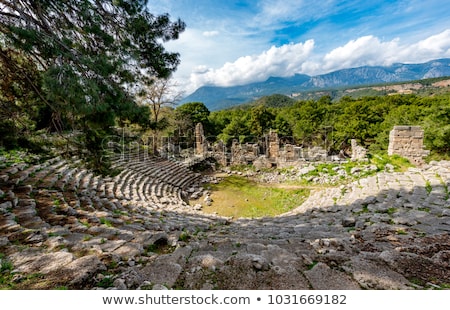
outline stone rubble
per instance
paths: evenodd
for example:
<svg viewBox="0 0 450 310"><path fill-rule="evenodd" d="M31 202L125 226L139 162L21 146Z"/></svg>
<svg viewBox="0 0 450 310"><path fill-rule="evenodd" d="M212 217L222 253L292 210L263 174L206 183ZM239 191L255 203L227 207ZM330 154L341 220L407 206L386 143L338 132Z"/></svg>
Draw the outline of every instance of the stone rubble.
<svg viewBox="0 0 450 310"><path fill-rule="evenodd" d="M14 165L0 171L0 259L13 264L12 279L16 288L29 289L50 289L60 287L72 289L350 289L399 289L450 288L450 161L433 162L420 168L412 168L403 173L384 171L339 187L327 187L314 191L303 204L288 213L276 217L230 219L201 213L201 206L190 206L185 199L197 191L202 177L178 163L157 158L117 160L116 166L123 170L115 177L96 176L79 164L58 157L35 165ZM208 198L202 191L198 196Z"/></svg>

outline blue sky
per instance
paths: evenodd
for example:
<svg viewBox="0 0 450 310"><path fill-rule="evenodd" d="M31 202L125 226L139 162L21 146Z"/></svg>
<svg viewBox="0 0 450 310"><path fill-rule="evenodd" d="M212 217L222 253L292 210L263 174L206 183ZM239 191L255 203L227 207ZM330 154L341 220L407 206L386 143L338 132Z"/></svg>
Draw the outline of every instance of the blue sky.
<svg viewBox="0 0 450 310"><path fill-rule="evenodd" d="M166 49L181 53L181 63L174 75L174 79L187 94L204 85L231 86L266 80L269 76L291 76L296 73L315 75L329 72L340 69L368 65L388 65L399 62L406 63L424 62L433 59L450 57L450 0L397 1L273 0L239 1L215 0L160 0L148 2L150 11L155 14L168 13L172 19L179 18L185 22L187 27L178 40L165 43Z"/></svg>

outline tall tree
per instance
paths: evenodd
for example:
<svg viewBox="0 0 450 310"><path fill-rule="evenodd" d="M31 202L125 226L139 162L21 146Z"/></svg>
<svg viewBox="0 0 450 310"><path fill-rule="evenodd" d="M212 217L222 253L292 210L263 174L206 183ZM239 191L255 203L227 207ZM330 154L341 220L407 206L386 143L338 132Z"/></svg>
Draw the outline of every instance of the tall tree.
<svg viewBox="0 0 450 310"><path fill-rule="evenodd" d="M154 120L155 126L159 125L158 124L161 108L165 106L174 106L181 98L183 93L176 89L177 85L174 81L168 78L162 78L158 79L150 80L150 83L143 86L141 91L139 94L139 100L141 104L149 106L152 112Z"/></svg>
<svg viewBox="0 0 450 310"><path fill-rule="evenodd" d="M185 121L189 125L187 126L195 127L198 123L202 123L204 127L209 127L209 120L208 120L210 113L209 109L201 102L189 102L191 103L186 103L176 108L177 113L176 117L181 120Z"/></svg>
<svg viewBox="0 0 450 310"><path fill-rule="evenodd" d="M39 109L42 108L42 102L37 93L41 88L41 78L35 64L21 53L15 50L0 47L0 130L2 133L0 136L0 145L7 148L13 148L19 146L19 141L24 141L23 137L27 136L35 129L36 125L35 119L39 113Z"/></svg>
<svg viewBox="0 0 450 310"><path fill-rule="evenodd" d="M149 83L149 77L167 78L176 68L179 63L179 53L166 52L162 44L166 41L176 39L185 28L185 24L179 20L172 22L167 14L156 16L147 11L147 0L44 0L40 1L26 0L0 0L0 46L13 47L35 61L43 75L42 96L55 112L66 115L72 119L74 125L84 133L81 141L89 150L93 158L101 158L101 143L117 116L135 118L135 114L140 112L135 102L136 90L140 84Z"/></svg>
<svg viewBox="0 0 450 310"><path fill-rule="evenodd" d="M268 109L264 105L259 105L254 107L250 111L250 123L249 125L251 134L257 137L261 137L272 127L272 123L276 116Z"/></svg>

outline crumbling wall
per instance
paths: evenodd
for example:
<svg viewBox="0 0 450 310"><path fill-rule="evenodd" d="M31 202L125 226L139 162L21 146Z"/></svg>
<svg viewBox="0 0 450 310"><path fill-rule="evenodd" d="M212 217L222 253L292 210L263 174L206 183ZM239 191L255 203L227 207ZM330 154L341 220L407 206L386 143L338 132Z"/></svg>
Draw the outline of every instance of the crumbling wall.
<svg viewBox="0 0 450 310"><path fill-rule="evenodd" d="M352 155L351 158L352 161L358 161L366 159L367 149L357 144L357 143L356 139L352 139L351 142Z"/></svg>
<svg viewBox="0 0 450 310"><path fill-rule="evenodd" d="M279 159L284 162L291 162L298 159L297 152L296 154L295 146L291 144L287 144L283 147L285 148L280 152L279 156L280 155Z"/></svg>
<svg viewBox="0 0 450 310"><path fill-rule="evenodd" d="M307 153L307 157L305 157L309 160L318 161L326 161L327 159L327 150L319 146L313 146L315 147L308 148Z"/></svg>
<svg viewBox="0 0 450 310"><path fill-rule="evenodd" d="M234 139L231 148L231 164L234 165L246 164L251 163L259 156L259 152L258 145L249 143L243 144L239 143L237 139Z"/></svg>
<svg viewBox="0 0 450 310"><path fill-rule="evenodd" d="M205 153L206 149L204 132L203 127L201 123L198 123L195 128L195 138L196 142L195 149L195 154L198 155L202 155Z"/></svg>
<svg viewBox="0 0 450 310"><path fill-rule="evenodd" d="M424 136L424 132L420 126L394 126L390 133L389 140L388 155L392 155L396 154L409 159L414 164L420 165L424 163L423 157L427 156L430 152L428 150L424 150L424 146L423 142Z"/></svg>
<svg viewBox="0 0 450 310"><path fill-rule="evenodd" d="M280 143L277 132L275 131L270 131L268 137L268 158L271 159L278 159L279 157L279 147Z"/></svg>
<svg viewBox="0 0 450 310"><path fill-rule="evenodd" d="M214 157L222 166L253 164L261 168L265 167L284 166L306 161L324 161L331 160L326 149L319 146L305 148L297 146L291 143L283 143L276 131L271 131L262 139L256 143L240 143L238 139L233 139L231 147L227 147L221 140L210 146L204 135L202 124L198 123L195 129L195 154ZM356 141L352 141L352 148L353 154L352 159L356 160L360 160L366 157L366 149L356 145Z"/></svg>

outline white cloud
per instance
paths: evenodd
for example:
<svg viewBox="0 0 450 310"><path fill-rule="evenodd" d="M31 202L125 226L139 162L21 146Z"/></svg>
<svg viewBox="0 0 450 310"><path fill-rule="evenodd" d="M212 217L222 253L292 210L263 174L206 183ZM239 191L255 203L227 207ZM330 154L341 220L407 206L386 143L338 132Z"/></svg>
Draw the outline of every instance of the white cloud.
<svg viewBox="0 0 450 310"><path fill-rule="evenodd" d="M345 68L356 67L366 65L387 65L392 63L399 48L397 39L387 42L382 42L377 38L373 36L364 36L354 40L352 40L343 46L334 49L323 57L323 64L321 70L327 72Z"/></svg>
<svg viewBox="0 0 450 310"><path fill-rule="evenodd" d="M333 8L329 1L315 1L293 0L262 0L257 3L260 10L254 17L252 21L255 26L267 26L271 28L278 28L279 23L302 20L303 21L313 20L326 13Z"/></svg>
<svg viewBox="0 0 450 310"><path fill-rule="evenodd" d="M212 68L218 68L224 65L224 63L231 62L243 55L250 55L263 49L265 45L266 41L260 41L259 38L242 39L240 34L231 33L221 30L217 30L219 36L210 36L214 33L193 28L187 28L180 36L178 40L166 42L164 45L168 51L180 52L180 56L181 62L173 76L184 92L188 94L194 91L206 83L192 83L190 75L200 75Z"/></svg>
<svg viewBox="0 0 450 310"><path fill-rule="evenodd" d="M367 65L371 66L378 65L390 65L397 62L408 63L423 62L438 58L450 57L450 28L436 35L431 36L419 42L410 44L402 44L399 38L390 41L384 42L373 36L364 36L350 41L343 46L334 49L325 55L323 58L321 66L311 66L316 73L323 73L345 68L357 67Z"/></svg>
<svg viewBox="0 0 450 310"><path fill-rule="evenodd" d="M196 87L207 84L222 86L228 86L244 84L258 81L262 81L272 76L290 76L302 70L302 65L308 58L311 54L314 47L314 40L309 40L304 43L288 44L278 47L274 46L258 55L246 56L241 57L233 62L228 62L218 69L212 69L193 72L190 79L192 85Z"/></svg>
<svg viewBox="0 0 450 310"><path fill-rule="evenodd" d="M282 45L278 47L274 46L258 54L236 57L234 61L229 61L221 59L215 59L214 64L208 62L208 57L212 57L226 54L225 50L229 51L228 56L238 54L243 46L230 45L231 38L215 46L207 37L201 40L196 36L189 36L189 43L197 42L195 58L183 64L187 65L185 74L179 81L187 94L204 85L227 86L241 85L265 80L271 76L291 76L297 73L312 75L317 75L341 69L361 66L390 65L394 63L419 63L438 58L450 57L450 28L440 33L429 37L417 42L409 43L404 43L398 38L387 41L383 41L373 35L363 36L349 41L345 44L335 48L325 54L314 53L315 41L309 40L302 43Z"/></svg>
<svg viewBox="0 0 450 310"><path fill-rule="evenodd" d="M413 43L410 47L403 52L407 55L400 55L405 58L410 62L415 61L423 61L424 59L429 60L437 58L443 58L450 57L450 28L438 34L431 36L414 44Z"/></svg>
<svg viewBox="0 0 450 310"><path fill-rule="evenodd" d="M201 34L203 34L203 36L208 37L213 37L219 35L219 31L205 31Z"/></svg>

